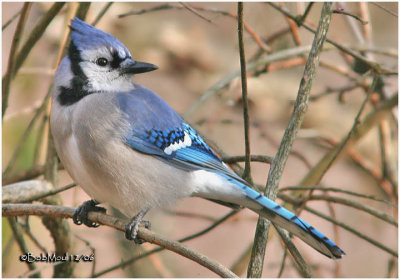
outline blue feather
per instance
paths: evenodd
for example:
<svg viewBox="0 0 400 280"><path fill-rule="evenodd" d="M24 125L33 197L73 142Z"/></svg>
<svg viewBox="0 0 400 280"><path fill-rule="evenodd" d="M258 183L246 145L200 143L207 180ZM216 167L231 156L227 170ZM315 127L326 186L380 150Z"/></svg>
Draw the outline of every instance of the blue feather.
<svg viewBox="0 0 400 280"><path fill-rule="evenodd" d="M306 222L288 210L249 187L248 183L241 178L228 168L206 143L198 133L187 124L183 120L174 110L157 95L151 91L141 86L137 86L135 90L128 93L122 93L117 96L120 108L124 113L130 125L130 129L125 141L132 148L143 153L155 156L167 163L179 168L187 170L207 170L218 174L242 190L245 196L263 208L253 210L277 224L286 228L291 228L302 239L323 254L331 258L340 258L345 253L333 242ZM187 145L182 144L186 139ZM185 138L189 137L190 141Z"/></svg>
<svg viewBox="0 0 400 280"><path fill-rule="evenodd" d="M312 235L316 240L323 244L329 250L332 255L328 255L328 254L314 247L316 249L321 253L331 258L341 258L342 255L346 253L341 249L332 241L305 221L294 214L282 206L269 199L253 189L241 183L239 183L240 186L244 191L247 197L260 204L264 208L260 211L265 213L268 219L268 216L272 221L277 220L272 217L278 215L284 219L288 223L292 223L298 226L304 233Z"/></svg>
<svg viewBox="0 0 400 280"><path fill-rule="evenodd" d="M70 37L71 39L79 50L85 50L101 46L105 46L111 49L114 49L118 51L123 50L127 56L131 56L129 50L117 39L113 36L98 29L75 17L71 22L71 32Z"/></svg>

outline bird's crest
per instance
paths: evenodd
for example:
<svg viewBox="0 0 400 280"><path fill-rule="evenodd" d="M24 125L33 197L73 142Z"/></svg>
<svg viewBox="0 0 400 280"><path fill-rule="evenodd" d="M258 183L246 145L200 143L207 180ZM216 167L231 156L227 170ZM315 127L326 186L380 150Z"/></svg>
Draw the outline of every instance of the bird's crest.
<svg viewBox="0 0 400 280"><path fill-rule="evenodd" d="M124 52L130 56L129 50L117 39L113 36L96 28L89 24L83 21L78 18L73 18L70 26L71 32L70 37L75 46L80 50L84 49L96 48L100 46L107 46L116 50L120 52Z"/></svg>

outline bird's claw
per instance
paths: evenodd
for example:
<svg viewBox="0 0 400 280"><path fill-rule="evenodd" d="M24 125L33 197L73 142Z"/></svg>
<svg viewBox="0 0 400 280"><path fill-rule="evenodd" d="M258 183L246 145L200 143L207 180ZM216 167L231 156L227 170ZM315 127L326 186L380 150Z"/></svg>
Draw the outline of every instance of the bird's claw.
<svg viewBox="0 0 400 280"><path fill-rule="evenodd" d="M133 241L137 244L139 245L144 243L145 241L137 236L139 227L139 225L145 226L144 227L149 230L151 225L149 221L141 220L141 217L135 216L125 227L125 236L128 240L132 240Z"/></svg>
<svg viewBox="0 0 400 280"><path fill-rule="evenodd" d="M90 201L86 201L75 210L73 217L73 222L77 225L81 225L82 223L89 227L97 227L100 225L88 219L88 213L91 211L106 213L106 208L97 206L95 205L99 203L98 202L94 200L88 200Z"/></svg>

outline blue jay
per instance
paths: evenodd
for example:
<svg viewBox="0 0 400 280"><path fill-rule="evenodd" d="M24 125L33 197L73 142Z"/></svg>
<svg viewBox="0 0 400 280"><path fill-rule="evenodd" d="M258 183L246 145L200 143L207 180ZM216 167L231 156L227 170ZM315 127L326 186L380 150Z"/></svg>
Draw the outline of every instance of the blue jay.
<svg viewBox="0 0 400 280"><path fill-rule="evenodd" d="M79 184L92 199L83 203L75 212L73 220L76 224L84 224L90 227L99 226L88 219L88 211L106 211L103 207L96 206L100 203L108 203L133 219L126 226L126 238L141 243L137 235L138 227L147 211L152 208L169 205L180 198L195 196L229 205L240 205L246 207L268 219L275 224L291 232L325 256L335 259L340 258L344 253L337 245L302 219L251 188L248 183L233 172L207 144L197 132L189 125L164 101L152 91L131 81L132 75L156 70L158 66L134 60L129 51L121 42L111 35L99 30L79 19L75 18L71 22L70 44L67 56L63 59L56 72L52 103L51 128L58 154L65 167L75 182Z"/></svg>

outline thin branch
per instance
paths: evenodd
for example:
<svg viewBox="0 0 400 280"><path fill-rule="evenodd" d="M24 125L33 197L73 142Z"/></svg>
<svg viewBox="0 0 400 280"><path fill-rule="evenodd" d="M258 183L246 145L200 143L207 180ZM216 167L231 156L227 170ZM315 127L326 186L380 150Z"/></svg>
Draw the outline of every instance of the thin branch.
<svg viewBox="0 0 400 280"><path fill-rule="evenodd" d="M384 75L390 75L397 74L397 72L389 69L384 68L375 62L371 61L367 59L361 55L359 53L355 52L349 48L344 46L329 38L327 38L326 41L333 45L340 50L348 54L356 59L358 59L367 65L378 73ZM272 2L268 2L269 6L270 5L286 16L296 21L297 17L286 8L277 3ZM306 23L302 22L301 25L308 30L314 33L317 31L312 27Z"/></svg>
<svg viewBox="0 0 400 280"><path fill-rule="evenodd" d="M339 155L343 152L345 147L350 139L351 139L352 135L356 133L356 130L360 123L360 121L361 115L370 96L374 91L378 80L379 76L375 76L370 88L362 104L361 105L359 110L355 118L352 126L346 137L341 142L336 148L334 153L327 164L324 168L319 175L319 177L315 183L313 184L319 184L320 180L322 179L324 175L335 161Z"/></svg>
<svg viewBox="0 0 400 280"><path fill-rule="evenodd" d="M14 74L17 70L16 63L17 52L21 39L22 34L25 27L27 17L30 9L32 5L32 2L25 3L21 11L21 15L15 31L11 46L8 62L7 70L2 80L2 116L3 118L8 106L9 92L12 78Z"/></svg>
<svg viewBox="0 0 400 280"><path fill-rule="evenodd" d="M287 248L285 248L284 253L282 257L282 261L281 264L278 274L276 278L281 278L285 267L286 262L287 250L288 252Z"/></svg>
<svg viewBox="0 0 400 280"><path fill-rule="evenodd" d="M130 15L138 15L151 12L163 10L168 10L172 9L181 10L185 8L189 10L198 16L202 18L211 23L213 23L212 21L199 14L198 11L202 11L219 14L224 16L228 16L232 18L237 19L237 15L223 10L217 9L211 9L200 7L194 7L189 5L182 2L178 2L184 7L167 4L156 6L148 9L144 9L137 11L132 11L124 14L120 14L119 17L124 17ZM272 49L264 43L261 39L249 25L244 21L244 27L248 33L252 36L254 40L259 46L262 50L269 53L272 52Z"/></svg>
<svg viewBox="0 0 400 280"><path fill-rule="evenodd" d="M376 196L362 194L342 189L329 187L315 186L310 187L298 186L290 186L288 187L283 187L279 189L280 192L287 191L308 190L315 190L328 191L344 193L350 195L368 199L384 203L391 206L392 207L398 208L391 203L385 200L374 197Z"/></svg>
<svg viewBox="0 0 400 280"><path fill-rule="evenodd" d="M321 200L333 202L351 207L363 211L372 215L397 227L398 227L398 223L397 220L390 216L385 213L358 202L344 198L327 195L312 195L309 197L307 197L307 200Z"/></svg>
<svg viewBox="0 0 400 280"><path fill-rule="evenodd" d="M363 26L364 25L368 24L368 22L363 20L359 17L349 12L343 11L345 10L341 8L337 8L332 12L335 14L342 14L353 18L360 22Z"/></svg>
<svg viewBox="0 0 400 280"><path fill-rule="evenodd" d="M120 268L124 268L124 267L150 255L161 251L165 249L163 248L157 248L150 251L144 253L138 256L135 256L127 260L123 261L122 261L118 264L110 267L93 275L94 279L95 278L99 277L107 273L115 270ZM178 242L185 242L191 240L207 233L228 219L237 213L239 212L237 211L232 211L216 221L210 226L204 229L199 232L194 234L178 240Z"/></svg>
<svg viewBox="0 0 400 280"><path fill-rule="evenodd" d="M3 31L18 17L21 13L24 8L24 7L16 13L3 25L2 26L2 31Z"/></svg>
<svg viewBox="0 0 400 280"><path fill-rule="evenodd" d="M376 2L369 2L369 3L374 5L383 10L389 14L397 18L398 18L398 15L392 11L388 9L382 5Z"/></svg>
<svg viewBox="0 0 400 280"><path fill-rule="evenodd" d="M141 227L138 232L138 237L150 243L158 245L192 260L216 273L217 274L223 277L235 278L239 277L225 267L213 260L193 250L186 246L175 241L169 240L151 231ZM72 218L75 210L74 208L59 206L28 204L2 204L2 213L3 217L10 217L31 215L52 217L53 218ZM125 223L114 217L102 213L94 212L90 212L88 216L89 219L96 223L109 226L122 232L125 232Z"/></svg>
<svg viewBox="0 0 400 280"><path fill-rule="evenodd" d="M336 225L337 225L346 230L365 240L371 244L396 257L398 257L398 253L390 248L367 236L349 226L330 217L320 212L310 208L306 206L307 207L304 207L305 210L325 219L326 220Z"/></svg>
<svg viewBox="0 0 400 280"><path fill-rule="evenodd" d="M11 158L5 170L3 171L2 176L7 180L8 180L8 176L11 169L14 165L17 159L28 136L32 131L36 122L45 109L48 101L51 95L51 87L50 87L44 99L42 104L37 110L18 142L15 150L11 157Z"/></svg>
<svg viewBox="0 0 400 280"><path fill-rule="evenodd" d="M15 75L22 65L33 47L41 37L54 18L59 12L62 8L66 2L55 2L45 15L42 16L40 20L33 29L30 33L30 35L24 45L19 52L16 61L16 65L15 72L12 74Z"/></svg>
<svg viewBox="0 0 400 280"><path fill-rule="evenodd" d="M42 199L49 196L65 191L72 188L77 185L74 183L59 188L55 188L49 183L45 181L41 180L34 180L32 181L25 181L16 183L11 185L7 185L2 188L2 203L26 203Z"/></svg>
<svg viewBox="0 0 400 280"><path fill-rule="evenodd" d="M30 252L29 248L28 248L24 238L23 237L23 231L20 224L18 224L17 219L18 218L12 217L8 217L8 221L14 237L19 247L21 253L24 254L27 252ZM36 271L37 267L35 263L31 262L26 262L27 265L30 271ZM40 278L41 276L39 272L35 272L34 277L36 278Z"/></svg>
<svg viewBox="0 0 400 280"><path fill-rule="evenodd" d="M255 162L271 163L273 159L273 157L262 155L251 155L250 157L250 161ZM228 157L223 157L222 160L226 163L230 164L238 162L243 162L246 160L246 156L230 156Z"/></svg>
<svg viewBox="0 0 400 280"><path fill-rule="evenodd" d="M83 20L85 20L89 9L91 4L90 2L80 2L78 8L77 8L75 16L80 19Z"/></svg>
<svg viewBox="0 0 400 280"><path fill-rule="evenodd" d="M301 54L309 52L312 46L301 46L297 47L280 51L269 55L254 61L246 63L246 71L248 72L256 70L259 67L264 66L268 64L273 62L282 60L297 56ZM220 90L226 87L230 84L232 80L240 76L241 72L237 70L231 73L230 73L224 77L204 92L201 95L196 101L184 114L184 118L189 119L192 114L204 104L207 100L213 96Z"/></svg>
<svg viewBox="0 0 400 280"><path fill-rule="evenodd" d="M298 18L296 22L299 26L304 22L308 15L311 10L312 6L313 6L314 2L310 2L310 4L309 2L305 11L302 16Z"/></svg>
<svg viewBox="0 0 400 280"><path fill-rule="evenodd" d="M215 24L212 22L213 21L209 19L204 16L197 11L196 8L194 8L188 4L183 2L179 2L179 4L180 4L186 9L197 16L206 21L212 24Z"/></svg>
<svg viewBox="0 0 400 280"><path fill-rule="evenodd" d="M159 11L164 10L174 9L178 9L181 8L170 4L163 4L158 6L157 6L140 10L135 10L128 12L124 14L119 14L118 17L121 18L126 17L132 15L139 15L151 12Z"/></svg>
<svg viewBox="0 0 400 280"><path fill-rule="evenodd" d="M245 165L243 175L242 175L245 180L251 183L252 181L251 175L250 158L251 151L250 150L249 119L248 104L247 81L246 64L244 44L243 33L243 2L238 2L238 32L239 52L240 56L241 78L242 91L243 107L244 131L245 145Z"/></svg>
<svg viewBox="0 0 400 280"><path fill-rule="evenodd" d="M98 23L109 9L114 3L115 2L108 2L99 13L96 17L94 21L93 21L91 25L96 26Z"/></svg>
<svg viewBox="0 0 400 280"><path fill-rule="evenodd" d="M356 133L351 133L350 139L346 140L347 136L340 142L348 143L340 149L346 150L352 146L374 127L379 123L379 121L391 113L392 108L397 107L398 94L391 97L383 102L377 109L368 114L357 128ZM332 158L336 155L338 148L342 146L340 144L335 147L323 157L303 179L299 185L302 186L309 186L316 185L319 180L320 180L321 174L326 168L327 165L331 163Z"/></svg>
<svg viewBox="0 0 400 280"><path fill-rule="evenodd" d="M303 278L311 278L312 276L309 270L309 268L300 253L294 245L289 236L287 232L278 227L274 225L274 226L281 238L285 244L292 257L298 271Z"/></svg>
<svg viewBox="0 0 400 280"><path fill-rule="evenodd" d="M331 15L331 9L332 3L324 3L317 31L315 35L310 53L306 64L304 73L300 85L296 101L289 124L286 129L277 153L271 164L268 176L265 193L268 198L275 200L277 193L280 180L293 143L300 128L305 114L307 110L308 101L312 84L315 77L315 72L319 62L319 58L325 38L329 28ZM251 260L249 266L248 277L261 277L264 260L265 250L268 234L270 222L264 218L259 217Z"/></svg>

